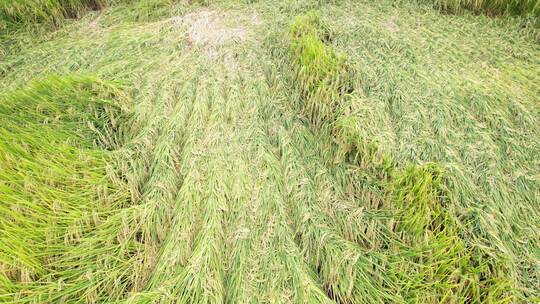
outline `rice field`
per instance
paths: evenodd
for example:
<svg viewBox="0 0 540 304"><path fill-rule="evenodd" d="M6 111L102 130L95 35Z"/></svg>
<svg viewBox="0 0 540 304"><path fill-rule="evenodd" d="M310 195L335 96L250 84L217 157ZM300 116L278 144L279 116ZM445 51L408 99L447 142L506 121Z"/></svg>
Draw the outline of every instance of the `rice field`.
<svg viewBox="0 0 540 304"><path fill-rule="evenodd" d="M540 2L531 0L464 1L420 0L341 1L299 0L270 1L221 0L199 1L147 0L113 1L47 0L2 0L0 4L0 303L540 303L540 31L538 19Z"/></svg>
<svg viewBox="0 0 540 304"><path fill-rule="evenodd" d="M64 18L75 18L80 16L86 9L98 10L104 8L107 4L106 0L3 0L0 4L0 18L3 22L4 26L9 25L19 25L24 24L28 25L35 24L42 24L57 25L63 22Z"/></svg>
<svg viewBox="0 0 540 304"><path fill-rule="evenodd" d="M540 16L540 3L536 0L435 0L435 3L440 9L453 11L468 10L479 13L498 14L502 14L506 13L516 15L533 15L537 17Z"/></svg>

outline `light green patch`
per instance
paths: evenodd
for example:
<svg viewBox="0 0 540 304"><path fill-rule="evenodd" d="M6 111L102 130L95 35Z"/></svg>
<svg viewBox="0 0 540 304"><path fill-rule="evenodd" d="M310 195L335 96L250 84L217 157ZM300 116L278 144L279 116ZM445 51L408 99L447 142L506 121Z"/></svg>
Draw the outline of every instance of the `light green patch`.
<svg viewBox="0 0 540 304"><path fill-rule="evenodd" d="M291 40L290 45L291 58L295 80L303 98L302 112L308 117L315 126L320 126L325 122L331 122L337 117L344 96L352 90L350 81L351 71L348 67L346 56L333 50L330 46L326 45L324 41L329 36L327 28L322 27L322 22L313 14L297 17L291 26L290 31Z"/></svg>
<svg viewBox="0 0 540 304"><path fill-rule="evenodd" d="M4 0L0 2L0 30L7 26L16 25L28 25L42 23L56 25L60 24L64 18L68 18L79 17L82 12L88 9L97 10L104 8L109 3L105 0L72 0L68 1L56 0Z"/></svg>
<svg viewBox="0 0 540 304"><path fill-rule="evenodd" d="M107 162L111 160L112 152L105 150L118 148L122 141L122 126L125 121L128 103L116 85L88 76L51 76L46 79L34 82L27 87L1 96L0 114L2 143L0 147L0 198L2 214L0 225L2 229L0 252L0 267L6 290L1 296L11 300L34 296L26 290L33 285L57 277L51 273L62 271L61 256L77 245L88 229L98 226L104 214L113 209L123 205L129 200L129 191L119 183L112 182L109 178Z"/></svg>

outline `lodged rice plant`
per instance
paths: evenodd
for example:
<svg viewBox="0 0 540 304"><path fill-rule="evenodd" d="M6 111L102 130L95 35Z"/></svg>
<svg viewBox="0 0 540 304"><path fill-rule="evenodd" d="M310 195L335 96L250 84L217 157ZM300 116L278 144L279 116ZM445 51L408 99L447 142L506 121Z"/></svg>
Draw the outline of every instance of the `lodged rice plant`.
<svg viewBox="0 0 540 304"><path fill-rule="evenodd" d="M435 0L435 5L445 11L458 12L464 9L473 11L478 13L499 14L506 13L516 15L526 15L530 14L536 16L540 16L540 1L536 0Z"/></svg>
<svg viewBox="0 0 540 304"><path fill-rule="evenodd" d="M467 244L458 233L458 227L450 213L445 211L441 168L435 164L408 167L404 170L396 170L388 182L382 181L387 195L379 195L379 200L373 190L366 188L366 181L361 185L355 185L354 193L365 200L363 207L359 207L343 198L328 193L333 177L317 166L310 165L318 158L306 158L294 146L305 147L306 139L295 139L293 143L284 142L281 151L288 151L282 154L283 162L290 164L285 175L292 194L290 205L297 222L299 242L312 268L316 270L331 298L340 302L364 303L389 301L393 303L430 302L443 302L460 303L470 301L481 303L507 303L518 299L512 282L504 276L505 264L499 264L480 250ZM370 208L368 200L375 200Z"/></svg>
<svg viewBox="0 0 540 304"><path fill-rule="evenodd" d="M540 291L538 180L539 165L538 78L534 72L539 65L538 46L520 33L518 18L495 19L472 15L448 16L412 1L213 1L205 9L194 1L138 0L120 2L105 13L66 23L61 31L11 48L0 63L2 95L0 105L0 303L537 303ZM53 76L13 91L35 74L71 70L91 71L126 84L122 85L85 76ZM320 12L293 17L319 5ZM328 102L327 112L316 112ZM283 23L291 25L283 36Z"/></svg>
<svg viewBox="0 0 540 304"><path fill-rule="evenodd" d="M341 302L363 303L366 299L396 302L445 302L458 303L470 301L477 303L508 303L518 299L516 284L504 274L511 267L463 239L459 232L459 225L453 213L446 210L454 202L448 200L443 178L447 172L437 163L400 167L389 154L379 148L380 143L363 134L361 120L353 110L353 102L342 102L328 121L332 122L332 132L319 131L324 135L329 135L336 144L335 159L343 158L361 171L360 177L349 176L351 182L355 180L352 192L359 197L366 197L365 182L374 183L382 190L380 203L371 207L370 212L388 214L385 218L370 220L361 227L347 229L347 234L358 235L352 238L357 242L377 244L381 238L388 240L378 246L365 248L341 236L339 228L351 225L343 222L330 224L329 212L332 208L332 202L319 201L314 197L306 197L295 204L301 245L313 268L317 270L333 298ZM324 44L324 33L330 31L325 28L317 28L317 22L313 22L314 27L302 27L295 21L290 31L293 37L317 37L321 49L330 47ZM300 192L306 192L305 188L316 187L297 181ZM312 102L321 102L320 96L312 95ZM295 20L313 20L312 16L308 15ZM362 231L374 231L370 235L362 235ZM312 61L324 67L325 61ZM299 159L293 159L286 163L298 163ZM300 168L286 173L291 176ZM310 179L304 176L298 180ZM363 102L363 98L354 101ZM295 184L294 179L288 183Z"/></svg>
<svg viewBox="0 0 540 304"><path fill-rule="evenodd" d="M387 177L392 173L394 165L390 154L386 153L380 149L380 142L363 134L360 120L357 116L350 114L343 114L338 117L332 126L332 137L338 148L336 152L336 160L341 161L345 160L373 173L381 177Z"/></svg>
<svg viewBox="0 0 540 304"><path fill-rule="evenodd" d="M393 176L389 190L397 211L396 216L397 221L394 228L401 241L406 247L413 248L412 262L423 264L416 266L412 276L421 283L412 290L414 299L426 301L425 294L433 293L438 296L430 300L457 302L470 301L480 303L508 303L517 300L516 287L505 274L509 267L485 255L481 248L477 248L461 238L456 220L451 213L446 210L451 202L447 202L443 180L445 172L440 166L434 163L430 163L419 166L410 166Z"/></svg>
<svg viewBox="0 0 540 304"><path fill-rule="evenodd" d="M315 12L297 18L292 23L290 31L290 49L295 80L303 97L302 112L316 126L320 126L326 121L332 121L339 111L340 103L344 96L352 90L350 82L350 72L345 55L337 52L325 44L325 40L330 40L331 34Z"/></svg>
<svg viewBox="0 0 540 304"><path fill-rule="evenodd" d="M291 23L289 31L292 38L300 38L308 35L312 35L318 38L324 42L331 42L334 35L330 27L321 17L319 12L315 11L310 11L305 14L297 16Z"/></svg>
<svg viewBox="0 0 540 304"><path fill-rule="evenodd" d="M61 23L64 18L72 18L79 17L84 10L99 10L103 8L107 5L107 0L2 0L0 3L0 22L7 24L29 24L44 23L57 25Z"/></svg>
<svg viewBox="0 0 540 304"><path fill-rule="evenodd" d="M91 231L101 224L106 213L127 204L130 197L129 191L110 176L107 163L111 158L112 151L120 146L122 141L122 125L125 120L128 103L116 84L105 82L91 76L50 76L42 80L32 82L29 86L1 96L0 113L0 208L2 216L0 220L0 275L2 282L1 301L46 301L47 297L45 293L34 299L33 290L44 289L48 282L62 289L69 281L83 262L65 255L76 248Z"/></svg>

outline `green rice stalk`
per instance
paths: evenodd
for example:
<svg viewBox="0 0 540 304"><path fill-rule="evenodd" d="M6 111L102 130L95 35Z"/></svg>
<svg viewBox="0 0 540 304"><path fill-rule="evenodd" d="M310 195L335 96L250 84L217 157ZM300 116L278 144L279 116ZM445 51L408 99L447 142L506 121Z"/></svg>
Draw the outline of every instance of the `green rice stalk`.
<svg viewBox="0 0 540 304"><path fill-rule="evenodd" d="M335 51L324 43L325 36L329 36L325 28L319 28L322 23L313 13L309 15L297 17L290 28L290 53L295 81L303 98L302 103L302 113L317 127L321 126L324 122L333 121L340 107L343 96L352 91L350 81L351 77L347 62L346 56Z"/></svg>
<svg viewBox="0 0 540 304"><path fill-rule="evenodd" d="M9 287L8 299L30 299L32 286L38 286L57 270L55 265L63 254L72 248L86 231L97 226L102 219L102 213L125 204L129 197L128 190L110 180L107 162L113 154L105 149L116 149L123 141L123 123L127 120L128 102L115 84L104 82L92 76L52 76L32 83L27 87L2 96L0 111L2 142L0 146L0 162L2 169L0 176L0 208L4 215L0 221L1 232L0 261L3 281L10 280L4 285Z"/></svg>
<svg viewBox="0 0 540 304"><path fill-rule="evenodd" d="M99 10L104 8L107 4L107 0L2 0L0 3L0 22L4 23L4 26L39 24L46 24L59 25L64 18L78 18L84 11L89 9L94 10Z"/></svg>
<svg viewBox="0 0 540 304"><path fill-rule="evenodd" d="M499 14L507 13L513 15L527 15L529 14L536 17L540 16L540 1L536 0L435 0L434 2L437 7L445 11L456 12L461 12L465 10L469 10L476 13Z"/></svg>

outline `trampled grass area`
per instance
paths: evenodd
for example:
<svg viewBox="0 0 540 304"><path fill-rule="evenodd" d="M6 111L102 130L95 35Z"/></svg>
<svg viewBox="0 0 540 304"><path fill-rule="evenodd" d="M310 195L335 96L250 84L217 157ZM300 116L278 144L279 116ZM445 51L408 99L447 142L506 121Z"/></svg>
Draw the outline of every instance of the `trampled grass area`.
<svg viewBox="0 0 540 304"><path fill-rule="evenodd" d="M55 28L20 26L1 29L0 75L0 302L21 303L534 303L540 301L540 54L537 30L529 12L505 11L501 14L439 10L433 1L192 1L135 0L111 2L97 11L87 5L76 16L61 14L59 18L74 18Z"/></svg>

